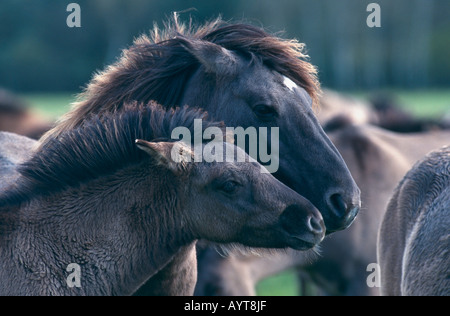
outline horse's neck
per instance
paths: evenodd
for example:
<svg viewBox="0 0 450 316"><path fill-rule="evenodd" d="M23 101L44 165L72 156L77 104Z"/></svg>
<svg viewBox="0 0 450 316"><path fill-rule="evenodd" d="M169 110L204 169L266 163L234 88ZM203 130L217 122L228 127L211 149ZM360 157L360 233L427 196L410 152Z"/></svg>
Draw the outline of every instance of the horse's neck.
<svg viewBox="0 0 450 316"><path fill-rule="evenodd" d="M137 296L193 296L197 278L197 267L196 242L193 243L180 249L174 256L170 262L160 271L149 279L135 294Z"/></svg>
<svg viewBox="0 0 450 316"><path fill-rule="evenodd" d="M15 253L16 257L24 257L31 258L29 264L39 265L53 275L58 275L73 263L82 267L81 274L82 287L71 289L67 288L66 279L53 280L52 286L59 289L63 294L86 295L131 295L147 280L168 263L184 244L184 240L178 238L176 231L183 231L171 220L172 214L162 214L171 208L166 205L149 205L155 198L149 197L150 188L135 188L131 186L132 180L117 181L116 187L97 185L89 186L89 189L66 191L55 197L33 201L25 208L21 210L21 227L18 238L24 244L16 249L26 249L27 253Z"/></svg>

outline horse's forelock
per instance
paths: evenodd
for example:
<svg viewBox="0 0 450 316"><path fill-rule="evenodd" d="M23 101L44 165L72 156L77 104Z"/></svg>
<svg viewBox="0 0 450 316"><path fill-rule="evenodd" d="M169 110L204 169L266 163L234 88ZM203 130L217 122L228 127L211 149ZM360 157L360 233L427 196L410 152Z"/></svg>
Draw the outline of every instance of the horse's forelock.
<svg viewBox="0 0 450 316"><path fill-rule="evenodd" d="M307 91L313 100L314 104L318 105L321 92L320 85L317 76L317 70L313 65L308 62L309 57L305 52L305 45L296 40L286 40L268 33L260 28L245 24L226 24L212 31L205 35L204 39L210 41L227 49L240 52L243 54L257 57L260 60L269 68L276 71L292 80Z"/></svg>

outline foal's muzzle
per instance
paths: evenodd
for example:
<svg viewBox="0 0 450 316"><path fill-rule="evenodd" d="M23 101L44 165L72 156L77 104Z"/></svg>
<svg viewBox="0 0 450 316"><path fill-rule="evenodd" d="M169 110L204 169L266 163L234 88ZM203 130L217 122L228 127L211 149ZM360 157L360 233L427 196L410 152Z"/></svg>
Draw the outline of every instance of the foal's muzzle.
<svg viewBox="0 0 450 316"><path fill-rule="evenodd" d="M306 250L312 248L320 243L324 238L326 229L321 214L311 205L310 209L297 205L291 205L284 211L280 217L281 226L287 234L292 248L299 250Z"/></svg>

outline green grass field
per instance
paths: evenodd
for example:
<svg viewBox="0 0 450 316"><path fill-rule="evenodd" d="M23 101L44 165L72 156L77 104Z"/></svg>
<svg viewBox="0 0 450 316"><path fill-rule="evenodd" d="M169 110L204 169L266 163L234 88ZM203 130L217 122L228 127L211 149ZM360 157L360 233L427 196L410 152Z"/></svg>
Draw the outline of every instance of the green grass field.
<svg viewBox="0 0 450 316"><path fill-rule="evenodd" d="M415 115L421 117L439 117L450 111L450 90L441 90L437 91L415 91L411 92L401 91L391 91L390 94L395 96L400 104L406 109ZM30 94L24 96L34 109L46 117L52 119L56 119L70 109L70 104L75 101L75 94L67 93L59 94ZM269 278L259 283L257 287L257 294L263 296L291 296L298 295L299 291L299 287L294 270L290 270ZM350 94L356 97L365 99L372 94L364 92L356 92Z"/></svg>
<svg viewBox="0 0 450 316"><path fill-rule="evenodd" d="M419 117L440 117L441 115L450 111L450 90L428 90L424 91L388 91L387 93L395 98L402 107ZM67 112L70 108L70 104L76 100L76 93L57 93L55 94L29 94L24 96L27 101L42 114L47 117L53 119L58 117ZM373 94L365 92L353 92L349 94L362 99L366 99Z"/></svg>
<svg viewBox="0 0 450 316"><path fill-rule="evenodd" d="M74 102L76 98L76 94L64 93L56 93L54 94L30 94L24 95L25 100L30 104L32 108L45 117L52 120L56 119L65 113L70 110L70 106L72 102Z"/></svg>

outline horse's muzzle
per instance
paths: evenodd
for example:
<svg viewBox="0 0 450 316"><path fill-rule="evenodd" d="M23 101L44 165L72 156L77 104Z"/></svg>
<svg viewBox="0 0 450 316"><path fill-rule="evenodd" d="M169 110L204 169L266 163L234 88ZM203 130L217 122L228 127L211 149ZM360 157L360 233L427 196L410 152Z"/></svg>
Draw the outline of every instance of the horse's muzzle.
<svg viewBox="0 0 450 316"><path fill-rule="evenodd" d="M308 210L303 207L295 205L291 205L285 210L280 217L281 226L288 235L289 243L290 247L299 250L305 250L310 249L319 244L324 239L326 230L323 219L319 212L313 209L312 210Z"/></svg>
<svg viewBox="0 0 450 316"><path fill-rule="evenodd" d="M327 230L327 235L339 231L344 230L348 228L352 225L356 218L361 208L360 200L356 203L347 203L344 199L342 195L338 194L334 194L329 198L328 203L329 209L331 212L324 217Z"/></svg>

